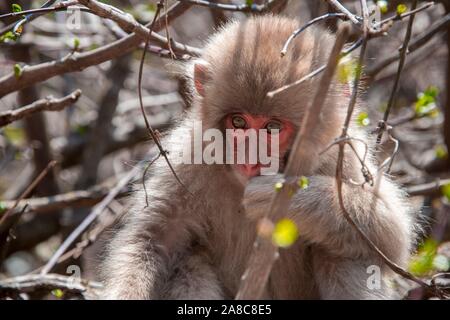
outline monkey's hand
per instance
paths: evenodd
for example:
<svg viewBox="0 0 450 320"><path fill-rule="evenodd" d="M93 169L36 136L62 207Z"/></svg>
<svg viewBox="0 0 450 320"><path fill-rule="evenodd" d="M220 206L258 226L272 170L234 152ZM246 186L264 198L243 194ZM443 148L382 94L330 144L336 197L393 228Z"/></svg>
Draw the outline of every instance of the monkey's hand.
<svg viewBox="0 0 450 320"><path fill-rule="evenodd" d="M291 218L297 223L301 236L313 243L319 244L334 254L346 257L359 257L373 254L366 242L362 240L356 229L345 219L338 197L335 177L317 175L309 177L309 183L306 188L298 190L292 198L286 217ZM343 183L342 194L345 209L356 224L387 256L398 262L404 262L408 255L411 240L412 220L409 214L409 208L397 187L386 179L382 177L378 192L369 187L364 187ZM270 208L270 202L275 191L275 183L282 181L282 175L257 176L251 180L246 188L243 203L249 218L256 219L263 217Z"/></svg>
<svg viewBox="0 0 450 320"><path fill-rule="evenodd" d="M310 259L321 298L326 299L388 299L394 296L388 284L393 275L384 262L345 218L339 202L335 178L327 176L311 176L307 189L300 189L291 199L291 203L286 216L295 221L300 231L300 236L312 246ZM362 187L344 183L341 188L345 210L356 224L368 237L388 258L401 265L407 261L413 230L412 220L409 214L409 208L398 188L386 179L382 177L378 191L368 187ZM283 178L279 176L263 176L252 179L246 189L243 203L249 216L256 220L266 214L272 197L275 191L275 184ZM377 277L379 286L370 285L371 276Z"/></svg>

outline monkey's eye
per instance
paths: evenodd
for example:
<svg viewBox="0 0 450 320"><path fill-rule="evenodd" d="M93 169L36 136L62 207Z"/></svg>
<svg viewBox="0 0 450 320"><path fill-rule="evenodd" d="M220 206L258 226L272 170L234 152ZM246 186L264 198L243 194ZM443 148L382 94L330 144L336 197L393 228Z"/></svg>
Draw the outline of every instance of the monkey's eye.
<svg viewBox="0 0 450 320"><path fill-rule="evenodd" d="M265 128L266 128L269 134L273 133L272 132L272 130L276 130L281 131L282 127L282 124L278 121L271 121L267 123Z"/></svg>
<svg viewBox="0 0 450 320"><path fill-rule="evenodd" d="M247 124L246 120L241 116L239 115L234 115L232 118L232 124L234 128L238 129L242 129L246 128Z"/></svg>

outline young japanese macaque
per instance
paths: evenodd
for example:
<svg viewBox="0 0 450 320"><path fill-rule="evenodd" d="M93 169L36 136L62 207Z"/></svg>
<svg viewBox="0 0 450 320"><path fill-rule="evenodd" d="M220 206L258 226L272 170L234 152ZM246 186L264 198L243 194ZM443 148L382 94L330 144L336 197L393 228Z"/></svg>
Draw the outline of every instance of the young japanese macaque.
<svg viewBox="0 0 450 320"><path fill-rule="evenodd" d="M103 271L106 299L234 299L254 243L258 219L268 210L275 183L279 181L290 149L303 117L315 94L320 76L311 79L298 86L268 98L267 93L297 80L326 63L335 37L320 28L309 28L294 41L285 57L280 57L280 50L288 37L301 23L287 18L272 16L261 16L227 24L209 39L200 58L190 63L186 68L193 95L193 107L175 129L162 139L162 144L168 151L177 175L185 186L179 183L162 157L151 167L152 175L146 182L147 195L143 189L132 197L133 208L127 214L121 227L110 244ZM340 82L337 76L331 87L312 139L306 143L307 158L301 160L313 163L311 171L306 173L310 185L294 194L288 215L299 227L300 237L290 248L282 249L271 273L263 298L272 299L386 299L394 297L390 285L393 273L345 219L338 203L335 177L338 148L332 147L323 152L340 134L350 97L348 84ZM361 164L347 147L343 172L343 196L346 209L358 225L387 256L401 266L408 260L414 234L411 210L399 188L386 177L382 177L378 191L367 183L362 186ZM228 160L235 158L237 136L254 129L266 134L256 136L262 150L265 145L270 159L277 164L271 174L263 173L271 164L259 160L250 162L250 152L245 152L241 162ZM211 132L232 136L212 152L217 161L197 160L194 151L184 158L192 161L177 161L177 157L189 147L195 147L198 136L195 125L201 121L202 147L212 143ZM351 125L350 135L371 144L359 127ZM370 152L366 164L374 176L376 172ZM355 149L363 156L364 143L353 141ZM232 156L219 155L220 146L231 152ZM248 136L237 144L248 143Z"/></svg>

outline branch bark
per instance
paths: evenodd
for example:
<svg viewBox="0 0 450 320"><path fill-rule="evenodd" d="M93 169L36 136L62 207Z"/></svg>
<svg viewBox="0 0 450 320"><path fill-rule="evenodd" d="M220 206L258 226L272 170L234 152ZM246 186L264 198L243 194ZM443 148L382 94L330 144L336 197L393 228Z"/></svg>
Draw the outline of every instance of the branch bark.
<svg viewBox="0 0 450 320"><path fill-rule="evenodd" d="M88 67L96 65L122 56L136 49L142 42L142 37L136 34L132 34L121 39L91 51L84 53L74 53L66 56L59 60L44 63L32 66L28 66L24 67L21 75L18 79L13 72L0 78L0 98L10 93L30 86L36 83L42 82L56 76L71 72L81 71ZM177 2L167 12L168 20L171 21L179 16L191 7L191 4ZM155 31L159 31L164 25L166 19L163 14L155 25Z"/></svg>
<svg viewBox="0 0 450 320"><path fill-rule="evenodd" d="M100 292L103 287L100 283L57 274L40 275L32 274L31 275L27 275L10 278L0 281L0 298L15 297L22 293L34 293L38 291L50 291L55 289L59 289L66 293L70 294L70 296L77 296L86 300L98 298Z"/></svg>
<svg viewBox="0 0 450 320"><path fill-rule="evenodd" d="M437 33L446 29L450 23L450 14L448 14L439 20L430 27L423 33L411 40L408 48L407 55L412 53L430 41ZM390 65L401 58L397 52L381 61L372 67L367 69L365 73L367 77L371 79L375 77L383 70Z"/></svg>
<svg viewBox="0 0 450 320"><path fill-rule="evenodd" d="M72 104L76 102L81 95L81 90L77 90L68 95L59 99L53 98L52 96L36 101L29 105L19 108L20 109L11 110L0 113L0 128L14 122L30 116L36 113L43 111L59 111Z"/></svg>
<svg viewBox="0 0 450 320"><path fill-rule="evenodd" d="M152 40L165 47L166 48L170 45L173 50L177 52L187 53L193 56L198 56L202 53L199 49L173 41L170 44L168 39L149 29L145 26L139 23L130 15L126 15L114 10L112 6L104 4L95 0L77 0L82 4L91 9L97 16L109 19L115 22L124 30L129 33L134 33L144 41L150 36Z"/></svg>

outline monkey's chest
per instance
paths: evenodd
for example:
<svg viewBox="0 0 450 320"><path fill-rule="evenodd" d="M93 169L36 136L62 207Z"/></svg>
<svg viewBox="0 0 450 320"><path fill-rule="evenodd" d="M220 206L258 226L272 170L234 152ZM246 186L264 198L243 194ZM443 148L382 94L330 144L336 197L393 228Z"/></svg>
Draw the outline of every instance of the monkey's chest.
<svg viewBox="0 0 450 320"><path fill-rule="evenodd" d="M210 237L211 241L208 246L211 259L217 271L217 276L229 298L234 298L239 288L241 278L244 272L253 247L256 236L255 222L245 219L243 215L230 220L222 219L221 224L217 225L213 228ZM275 262L267 288L266 298L281 299L302 299L313 298L317 296L312 272L311 261L309 254L309 247L305 242L299 239L295 245L288 249L281 249L279 259ZM222 217L227 216L224 213Z"/></svg>

